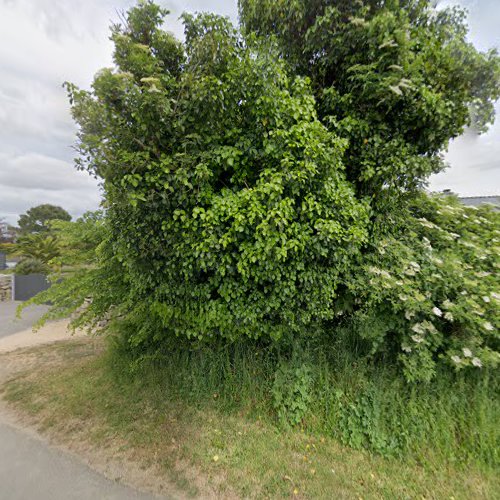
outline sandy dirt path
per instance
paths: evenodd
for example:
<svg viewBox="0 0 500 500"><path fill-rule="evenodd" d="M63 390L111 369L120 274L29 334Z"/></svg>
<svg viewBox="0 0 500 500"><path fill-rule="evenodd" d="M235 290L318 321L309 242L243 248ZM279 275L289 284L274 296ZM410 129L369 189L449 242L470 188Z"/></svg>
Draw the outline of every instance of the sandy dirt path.
<svg viewBox="0 0 500 500"><path fill-rule="evenodd" d="M82 337L86 335L83 331L79 331L72 333L68 328L68 320L60 320L62 321L51 322L47 324L39 330L35 332L30 328L25 329L7 336L0 338L0 353L4 353L11 352L20 348L32 347L58 341L70 339L72 337Z"/></svg>

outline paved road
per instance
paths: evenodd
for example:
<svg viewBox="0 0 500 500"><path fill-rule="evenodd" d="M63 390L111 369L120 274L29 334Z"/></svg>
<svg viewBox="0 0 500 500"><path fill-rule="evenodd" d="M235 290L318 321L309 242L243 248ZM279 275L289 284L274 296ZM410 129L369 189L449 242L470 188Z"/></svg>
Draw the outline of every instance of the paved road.
<svg viewBox="0 0 500 500"><path fill-rule="evenodd" d="M0 338L5 337L29 328L48 310L48 306L43 306L33 305L24 310L20 319L16 319L16 309L22 303L15 301L9 301L7 302L0 302Z"/></svg>
<svg viewBox="0 0 500 500"><path fill-rule="evenodd" d="M0 500L145 500L155 498L109 480L91 469L74 457L50 446L43 441L11 426L0 412ZM20 320L16 319L16 309L19 303L13 302L0 303L0 339L31 327L47 309L45 306L32 306L25 310Z"/></svg>
<svg viewBox="0 0 500 500"><path fill-rule="evenodd" d="M45 443L5 424L0 422L0 500L150 500L155 497L141 493L112 481L93 471L73 457L58 450L51 448Z"/></svg>

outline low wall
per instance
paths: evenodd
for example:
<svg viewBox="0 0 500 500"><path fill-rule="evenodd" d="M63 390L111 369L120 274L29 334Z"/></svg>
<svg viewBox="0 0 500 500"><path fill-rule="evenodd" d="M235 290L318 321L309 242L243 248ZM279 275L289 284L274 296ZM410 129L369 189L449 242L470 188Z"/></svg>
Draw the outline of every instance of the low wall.
<svg viewBox="0 0 500 500"><path fill-rule="evenodd" d="M27 301L39 293L48 289L50 286L46 276L42 274L36 274L20 275L16 274L14 277L14 300L19 301Z"/></svg>
<svg viewBox="0 0 500 500"><path fill-rule="evenodd" d="M4 275L0 274L0 302L8 301L12 299L12 275Z"/></svg>

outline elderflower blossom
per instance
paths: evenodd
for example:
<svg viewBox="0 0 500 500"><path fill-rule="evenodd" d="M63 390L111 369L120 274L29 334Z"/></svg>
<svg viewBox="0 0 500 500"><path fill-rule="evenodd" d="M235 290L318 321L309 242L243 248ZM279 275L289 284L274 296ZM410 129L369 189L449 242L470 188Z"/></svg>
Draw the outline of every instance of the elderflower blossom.
<svg viewBox="0 0 500 500"><path fill-rule="evenodd" d="M411 336L411 338L415 343L419 344L423 342L424 341L423 337L422 337L418 335L415 335Z"/></svg>
<svg viewBox="0 0 500 500"><path fill-rule="evenodd" d="M415 312L413 311L406 310L405 313L405 317L407 320L411 320L415 315Z"/></svg>
<svg viewBox="0 0 500 500"><path fill-rule="evenodd" d="M494 331L494 329L493 325L489 322L485 322L483 325L486 330L489 331Z"/></svg>
<svg viewBox="0 0 500 500"><path fill-rule="evenodd" d="M448 299L447 298L444 302L443 300L442 307L445 309L449 309L453 307L453 303Z"/></svg>
<svg viewBox="0 0 500 500"><path fill-rule="evenodd" d="M418 219L421 225L428 228L432 228L431 229L436 227L436 225L424 218L420 218Z"/></svg>
<svg viewBox="0 0 500 500"><path fill-rule="evenodd" d="M402 349L403 351L407 353L411 353L412 349L410 346L404 345L403 344Z"/></svg>
<svg viewBox="0 0 500 500"><path fill-rule="evenodd" d="M455 356L451 356L451 360L456 364L460 364L461 362L461 358L459 356L453 355Z"/></svg>
<svg viewBox="0 0 500 500"><path fill-rule="evenodd" d="M487 296L483 296L482 298L484 302L488 303L490 302L490 298Z"/></svg>
<svg viewBox="0 0 500 500"><path fill-rule="evenodd" d="M443 314L441 310L441 308L440 310L437 306L433 307L432 311L436 316L441 317Z"/></svg>
<svg viewBox="0 0 500 500"><path fill-rule="evenodd" d="M442 265L443 264L443 260L437 257L431 257L431 261L438 265Z"/></svg>
<svg viewBox="0 0 500 500"><path fill-rule="evenodd" d="M480 271L482 272L478 272L474 274L478 277L486 277L491 275L491 272L484 271Z"/></svg>
<svg viewBox="0 0 500 500"><path fill-rule="evenodd" d="M454 320L454 318L451 312L450 313L449 311L444 314L444 318L448 321L453 322Z"/></svg>
<svg viewBox="0 0 500 500"><path fill-rule="evenodd" d="M482 367L482 363L480 359L476 357L472 359L472 364L477 367L480 368Z"/></svg>
<svg viewBox="0 0 500 500"><path fill-rule="evenodd" d="M472 351L468 348L463 348L462 351L465 357L468 358L472 357Z"/></svg>
<svg viewBox="0 0 500 500"><path fill-rule="evenodd" d="M500 301L500 294L496 293L497 292L492 292L491 295L494 299L498 301L499 299Z"/></svg>
<svg viewBox="0 0 500 500"><path fill-rule="evenodd" d="M470 242L466 241L462 241L462 245L468 248L477 249L479 248L474 244Z"/></svg>
<svg viewBox="0 0 500 500"><path fill-rule="evenodd" d="M434 324L429 321L424 321L422 324L423 328L432 334L436 334L437 333L437 329L435 328Z"/></svg>
<svg viewBox="0 0 500 500"><path fill-rule="evenodd" d="M417 323L412 326L411 330L419 334L423 334L425 330L424 329L421 323Z"/></svg>

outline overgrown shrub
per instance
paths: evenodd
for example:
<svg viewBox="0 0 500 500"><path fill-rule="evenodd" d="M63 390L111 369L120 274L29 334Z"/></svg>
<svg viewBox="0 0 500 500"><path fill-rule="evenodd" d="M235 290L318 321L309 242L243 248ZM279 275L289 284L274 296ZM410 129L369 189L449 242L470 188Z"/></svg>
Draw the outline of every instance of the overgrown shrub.
<svg viewBox="0 0 500 500"><path fill-rule="evenodd" d="M48 275L51 271L49 266L41 260L34 258L26 258L19 261L16 266L14 270L16 274L22 275L35 274L41 274Z"/></svg>
<svg viewBox="0 0 500 500"><path fill-rule="evenodd" d="M478 128L483 129L493 118L493 102L499 95L499 59L495 52L480 53L469 43L463 14L457 9L435 11L428 0L413 2L313 2L276 2L249 0L240 2L245 33L239 33L227 19L208 14L184 15L186 40L182 44L160 27L166 12L147 0L130 10L123 24L113 26L115 68L99 71L89 92L67 84L73 115L80 127L78 166L103 179L106 208L102 241L94 264L47 293L65 290L54 310L64 314L92 297L79 322L120 318L131 350L139 357L153 356L167 346L197 347L251 341L290 355L297 340L307 347L319 339L326 351L343 328L355 333L365 356L382 366L400 363L407 381L430 381L440 365L486 372L498 363L498 262L494 247L498 244L498 214L488 209L463 209L454 201L425 196L421 190L430 174L445 168L439 152L472 121L469 109L475 110Z"/></svg>
<svg viewBox="0 0 500 500"><path fill-rule="evenodd" d="M93 151L89 168L104 177L109 201L108 220L112 235L109 241L128 286L126 305L144 313L144 326L130 339L137 346L150 343L158 326L171 334L206 341L222 337L234 340L244 337L291 340L296 334L304 334L311 323L333 318L332 302L341 277L367 237L368 210L366 201L357 199L345 176L341 158L346 143L319 122L308 79L288 77L284 63L270 53L244 45L228 21L210 15L186 16L186 57L182 67L157 57L165 41L158 30L154 17L162 11L149 5L132 11L129 25L115 30L117 72L103 71L96 77L94 94L70 89L76 118L82 117L81 151ZM125 46L137 48L151 37L134 29L135 16L142 16L153 36L153 52L143 49L132 69L122 52ZM135 117L125 131L122 127L121 112ZM95 144L95 126L104 140ZM99 121L85 121L92 115Z"/></svg>
<svg viewBox="0 0 500 500"><path fill-rule="evenodd" d="M396 230L380 234L346 282L347 286L343 311L360 335L371 343L373 353L391 353L401 361L407 380L429 380L434 376L437 363L444 363L458 370L469 368L480 370L486 367L496 368L500 360L500 302L498 274L500 265L500 213L491 207L465 207L454 197L422 196L413 200L406 211L391 215L390 220Z"/></svg>

